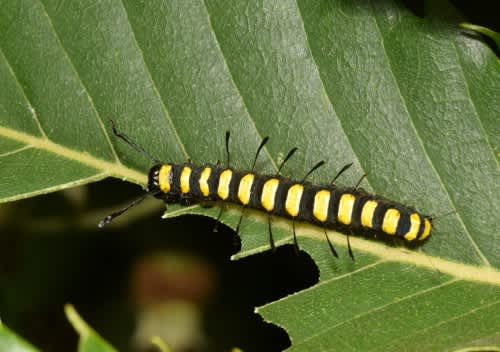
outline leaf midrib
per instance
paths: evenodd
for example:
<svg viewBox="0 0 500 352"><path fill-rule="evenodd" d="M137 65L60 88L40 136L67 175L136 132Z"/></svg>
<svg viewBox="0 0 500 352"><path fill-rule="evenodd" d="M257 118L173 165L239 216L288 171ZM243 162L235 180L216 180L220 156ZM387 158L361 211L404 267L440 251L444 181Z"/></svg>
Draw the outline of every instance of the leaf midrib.
<svg viewBox="0 0 500 352"><path fill-rule="evenodd" d="M354 251L359 251L373 255L379 258L383 262L392 262L412 265L427 270L436 271L440 273L449 275L454 278L466 281L490 284L500 286L500 270L494 268L489 266L479 266L457 262L439 257L429 255L413 250L408 250L403 248L391 247L384 243L353 236L349 237L350 245ZM324 236L323 229L307 223L296 223L296 232L298 236L312 238L324 242ZM328 235L332 243L339 246L346 247L346 239L344 234L331 230ZM273 228L280 228L291 232L291 225L289 220L284 218L276 217L273 220ZM179 216L187 213L192 214L198 205L196 205L166 213L163 217L168 218L175 216ZM233 256L233 260L241 257L267 250L270 246L267 244L254 248L250 251L242 251ZM265 223L267 216L255 210L247 210L246 214L260 223ZM235 205L228 205L225 212L238 216L241 212L240 207ZM275 243L291 243L292 239L292 235L283 238ZM228 226L235 225L231 222L227 222L227 218L223 217L219 220Z"/></svg>
<svg viewBox="0 0 500 352"><path fill-rule="evenodd" d="M142 173L123 166L117 157L117 162L113 163L90 156L80 151L74 150L52 142L46 139L36 137L13 130L8 128L0 127L0 134L8 138L26 143L28 145L36 147L64 157L70 160L75 160L85 165L104 171L99 175L106 176L115 176L124 179L128 179L140 184L146 184L146 176ZM67 57L82 85L84 86L68 54L61 43L50 18L44 6L44 11L50 22L59 44L64 51ZM221 56L230 75L233 76L228 65L215 31L212 28L212 32L216 44L218 45ZM486 264L488 262L475 243L472 239L468 230L462 222L471 242L479 255ZM149 68L143 58L144 65L148 73L160 100L166 109L165 105L162 98L157 90ZM133 28L131 28L131 32L134 37L136 44L142 55L142 50L135 39ZM233 79L233 85L238 92L244 104L245 103L243 97L236 86ZM103 129L102 120L94 106L94 109ZM114 148L110 142L108 132L105 133L114 153ZM246 109L250 121L255 125L254 121ZM209 13L204 2L207 13L208 20L211 26ZM307 37L307 33L304 28L306 43L309 44ZM314 56L312 50L310 52L314 61ZM395 81L396 86L400 89L396 79ZM314 62L319 74L318 65ZM402 99L406 110L406 104L403 98ZM300 9L297 9L301 18ZM319 79L323 82L320 74ZM176 133L177 135L177 129L173 128ZM168 118L168 111L165 110ZM87 91L90 100L92 100L90 96ZM270 160L275 161L270 156ZM179 140L181 147L183 145ZM331 99L329 98L331 107ZM384 53L386 51L384 46ZM26 98L28 103L30 101ZM41 132L43 135L43 128ZM21 91L25 94L24 90ZM434 167L434 164L430 164Z"/></svg>
<svg viewBox="0 0 500 352"><path fill-rule="evenodd" d="M10 128L0 126L0 136L16 141L24 143L29 146L46 151L70 160L76 161L84 165L94 168L105 176L114 176L125 180L129 180L138 184L146 185L147 181L147 176L143 173L127 167L119 162L111 162L97 158L87 153L78 150L67 148L67 147L53 142L47 139L33 136Z"/></svg>

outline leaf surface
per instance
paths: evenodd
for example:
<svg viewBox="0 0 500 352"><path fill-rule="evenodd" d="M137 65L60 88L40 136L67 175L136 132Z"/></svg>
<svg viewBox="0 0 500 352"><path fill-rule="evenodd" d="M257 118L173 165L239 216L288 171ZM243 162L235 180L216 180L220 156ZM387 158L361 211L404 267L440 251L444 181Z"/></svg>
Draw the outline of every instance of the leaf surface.
<svg viewBox="0 0 500 352"><path fill-rule="evenodd" d="M79 335L78 352L115 352L116 350L107 342L100 336L80 317L78 313L72 305L66 305L65 308L66 317L67 317L73 327Z"/></svg>
<svg viewBox="0 0 500 352"><path fill-rule="evenodd" d="M224 2L220 1L71 2L23 0L2 2L0 30L0 200L9 201L114 176L144 185L151 162L114 136L107 118L112 117L126 134L161 160L180 163L190 159L198 163L225 160L224 131L231 130L231 164L238 169L249 169L257 147L264 135L271 137L256 166L260 173L274 173L289 150L297 145L301 150L285 166L284 173L300 180L318 160L327 160L327 166L317 170L309 179L327 183L346 163L355 162L338 183L352 186L366 172L362 187L438 217L431 239L422 247L409 250L358 237L350 238L357 261L351 262L345 251L345 235L331 232L332 241L340 248L341 260L331 258L321 229L303 225L298 228L300 246L313 256L321 271L319 285L258 309L265 318L286 328L297 351L316 349L399 350L439 350L498 343L500 324L495 318L499 315L500 251L498 238L500 129L500 65L486 45L467 37L443 19L453 9L441 8L423 20L393 2L339 1ZM266 216L248 210L242 226L242 256L268 249ZM291 242L290 222L274 218L273 231L279 244ZM218 210L195 207L169 209L168 216L199 212L215 217ZM239 216L239 208L231 207L221 219L235 229Z"/></svg>
<svg viewBox="0 0 500 352"><path fill-rule="evenodd" d="M29 352L35 352L40 350L33 347L20 337L18 336L8 328L0 322L0 350L3 351Z"/></svg>

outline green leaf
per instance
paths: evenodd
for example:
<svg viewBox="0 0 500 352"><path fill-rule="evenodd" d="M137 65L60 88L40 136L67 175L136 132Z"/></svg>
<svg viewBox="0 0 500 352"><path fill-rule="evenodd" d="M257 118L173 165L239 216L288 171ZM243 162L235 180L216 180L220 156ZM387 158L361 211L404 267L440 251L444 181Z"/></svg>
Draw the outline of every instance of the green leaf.
<svg viewBox="0 0 500 352"><path fill-rule="evenodd" d="M292 350L332 349L383 350L440 350L499 344L500 249L498 243L500 128L500 63L486 45L463 35L457 26L443 19L452 10L445 8L423 20L393 2L335 1L224 2L220 1L73 2L13 0L1 2L0 30L0 199L5 202L114 176L144 185L151 161L115 137L106 118L111 117L133 140L162 160L179 163L190 159L198 163L225 160L224 131L231 130L231 163L235 168L248 169L263 135L272 137L256 165L262 173L273 173L287 152L297 145L301 150L285 167L285 173L299 179L321 158L329 162L310 177L316 182L328 182L344 164L355 162L338 183L352 185L366 172L364 188L437 216L432 236L422 247L409 250L368 239L350 236L356 259L353 263L346 254L345 234L329 233L341 253L341 260L331 258L322 230L305 224L298 227L300 247L310 253L321 270L320 284L258 309L265 318L284 327L292 337ZM242 230L242 256L268 249L267 216L246 210ZM274 218L273 232L279 244L291 242L290 222ZM169 209L168 216L197 212L216 217L218 210L194 207ZM235 228L241 210L232 206L221 220Z"/></svg>
<svg viewBox="0 0 500 352"><path fill-rule="evenodd" d="M5 351L28 352L35 352L40 350L35 348L14 333L4 325L0 321L0 351Z"/></svg>
<svg viewBox="0 0 500 352"><path fill-rule="evenodd" d="M486 27L464 22L465 23L459 23L462 28L471 30L482 34L492 39L499 48L500 48L500 34Z"/></svg>
<svg viewBox="0 0 500 352"><path fill-rule="evenodd" d="M78 352L115 352L116 350L100 336L79 316L77 312L72 305L69 304L65 306L65 312L66 316L80 337L79 341Z"/></svg>
<svg viewBox="0 0 500 352"><path fill-rule="evenodd" d="M78 314L72 305L66 305L65 310L66 316L80 336L78 351L81 352L112 352L117 351L105 341L92 329L88 326ZM39 351L39 350L35 348L16 335L0 322L0 351L32 352Z"/></svg>

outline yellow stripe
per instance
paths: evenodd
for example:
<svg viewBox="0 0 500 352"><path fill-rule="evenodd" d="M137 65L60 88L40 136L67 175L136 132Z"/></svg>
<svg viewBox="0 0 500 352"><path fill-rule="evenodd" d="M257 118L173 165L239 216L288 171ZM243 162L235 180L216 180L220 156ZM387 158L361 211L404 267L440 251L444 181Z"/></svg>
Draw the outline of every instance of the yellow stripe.
<svg viewBox="0 0 500 352"><path fill-rule="evenodd" d="M261 197L261 203L264 208L265 209L270 212L274 209L276 192L279 184L279 180L275 178L273 178L266 181L263 186Z"/></svg>
<svg viewBox="0 0 500 352"><path fill-rule="evenodd" d="M227 199L229 195L229 187L233 172L229 169L225 169L227 170L222 171L220 175L217 193L219 197L223 200Z"/></svg>
<svg viewBox="0 0 500 352"><path fill-rule="evenodd" d="M299 213L300 207L300 203L304 188L303 185L299 184L294 184L296 185L291 186L288 191L285 203L285 209L288 213L290 215L294 217L296 217Z"/></svg>
<svg viewBox="0 0 500 352"><path fill-rule="evenodd" d="M375 200L368 200L363 206L361 214L361 222L362 226L369 228L373 228L373 218L375 210L378 204Z"/></svg>
<svg viewBox="0 0 500 352"><path fill-rule="evenodd" d="M386 211L382 224L382 231L387 234L392 235L394 235L396 232L400 216L399 210L391 208Z"/></svg>
<svg viewBox="0 0 500 352"><path fill-rule="evenodd" d="M431 221L430 223L429 219L425 218L424 221L424 229L421 235L420 234L419 240L423 240L427 238L430 234L432 226Z"/></svg>
<svg viewBox="0 0 500 352"><path fill-rule="evenodd" d="M199 187L201 192L203 196L208 197L210 193L210 189L208 184L208 180L211 174L212 170L210 167L205 167L201 173L200 175L199 182Z"/></svg>
<svg viewBox="0 0 500 352"><path fill-rule="evenodd" d="M321 190L315 194L314 201L313 210L313 214L315 218L322 222L326 222L328 215L328 209L331 195L329 191L325 190Z"/></svg>
<svg viewBox="0 0 500 352"><path fill-rule="evenodd" d="M238 193L238 197L240 201L243 205L245 205L249 204L251 193L251 189L255 176L252 174L245 174L241 179L239 184Z"/></svg>
<svg viewBox="0 0 500 352"><path fill-rule="evenodd" d="M339 204L338 213L338 221L348 226L351 222L353 207L355 200L355 196L351 194L345 194L341 196Z"/></svg>
<svg viewBox="0 0 500 352"><path fill-rule="evenodd" d="M420 215L416 213L412 213L410 217L410 228L408 232L404 235L405 240L411 241L415 239L418 233L421 224Z"/></svg>
<svg viewBox="0 0 500 352"><path fill-rule="evenodd" d="M182 170L180 178L180 186L182 194L189 193L190 189L190 177L192 170L190 167L185 166Z"/></svg>
<svg viewBox="0 0 500 352"><path fill-rule="evenodd" d="M172 175L171 173L172 169L172 165L168 164L164 164L166 165L162 165L160 169L158 178L159 186L162 192L166 193L170 192L171 188L171 181Z"/></svg>

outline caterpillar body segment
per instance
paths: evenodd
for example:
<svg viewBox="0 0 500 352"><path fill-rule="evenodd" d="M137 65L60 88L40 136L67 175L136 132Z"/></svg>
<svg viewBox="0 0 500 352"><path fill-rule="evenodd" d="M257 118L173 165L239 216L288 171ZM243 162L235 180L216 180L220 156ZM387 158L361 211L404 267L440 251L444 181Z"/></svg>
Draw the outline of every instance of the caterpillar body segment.
<svg viewBox="0 0 500 352"><path fill-rule="evenodd" d="M319 225L329 228L367 229L404 239L408 241L423 240L429 236L432 228L432 217L424 215L412 208L369 193L361 188L342 188L332 185L318 185L307 182L294 180L278 175L263 175L253 172L241 172L230 168L209 164L201 165L185 164L159 164L153 167L149 174L148 192L168 203L190 204L208 201L228 202L263 211L270 214Z"/></svg>
<svg viewBox="0 0 500 352"><path fill-rule="evenodd" d="M230 168L229 138L230 134L226 131L225 142L227 160L225 166L210 164L195 165L191 161L181 164L163 163L145 150L117 128L111 119L111 124L114 134L128 144L135 150L149 157L156 164L149 170L148 181L148 191L125 207L106 216L99 224L101 228L149 196L153 196L167 203L193 204L205 202L233 203L241 206L242 212L236 228L238 233L245 208L252 208L267 213L269 241L271 249L275 248L271 224L271 216L279 216L291 219L295 249L299 250L295 229L295 221L302 221L322 227L332 255L339 257L326 232L326 228L337 228L346 231L349 255L354 259L349 240L349 234L358 229L364 229L401 238L407 241L424 240L431 234L433 216L424 215L413 208L370 193L358 187L366 174L359 180L355 187L337 187L335 182L353 163L345 165L336 175L330 184L322 185L306 181L307 177L325 162L320 160L300 181L281 176L280 172L285 163L293 156L298 148L292 148L279 166L276 175L264 175L253 171L259 154L269 138L265 136L258 148L250 171L243 172ZM225 208L222 203L217 221Z"/></svg>

